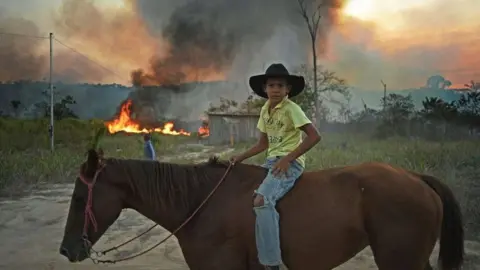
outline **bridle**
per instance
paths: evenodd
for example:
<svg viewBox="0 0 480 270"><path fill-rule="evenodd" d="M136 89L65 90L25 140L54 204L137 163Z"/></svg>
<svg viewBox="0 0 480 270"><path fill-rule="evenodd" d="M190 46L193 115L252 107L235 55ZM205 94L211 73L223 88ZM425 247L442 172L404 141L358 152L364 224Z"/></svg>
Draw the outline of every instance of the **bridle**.
<svg viewBox="0 0 480 270"><path fill-rule="evenodd" d="M232 167L234 166L234 163L230 162L224 174L216 185L190 216L164 239L151 247L137 254L124 258L113 260L101 260L93 257L91 250L96 257L101 257L114 250L117 250L121 247L129 243L147 233L159 225L160 224L155 224L145 231L121 244L105 250L103 251L97 251L93 250L91 242L88 239L88 231L90 224L93 228L94 232L98 232L98 225L92 208L93 206L93 189L100 173L106 166L106 164L102 162L100 166L97 169L90 183L81 173L79 179L88 187L88 193L87 200L84 212L85 218L82 236L82 240L89 259L91 259L94 264L104 263L113 264L124 261L130 260L145 254L164 243L181 229L194 217L225 180Z"/></svg>

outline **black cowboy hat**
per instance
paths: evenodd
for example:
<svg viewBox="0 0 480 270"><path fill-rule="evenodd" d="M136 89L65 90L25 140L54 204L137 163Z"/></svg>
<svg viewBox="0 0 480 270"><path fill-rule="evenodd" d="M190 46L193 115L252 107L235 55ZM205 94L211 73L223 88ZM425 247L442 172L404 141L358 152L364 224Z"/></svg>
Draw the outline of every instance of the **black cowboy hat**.
<svg viewBox="0 0 480 270"><path fill-rule="evenodd" d="M249 84L253 91L258 95L264 98L268 98L268 97L264 89L264 86L268 78L283 78L287 79L287 83L292 86L288 96L293 97L301 93L304 89L305 85L305 81L303 76L291 75L283 64L278 63L274 63L267 68L265 74L255 75L249 78Z"/></svg>

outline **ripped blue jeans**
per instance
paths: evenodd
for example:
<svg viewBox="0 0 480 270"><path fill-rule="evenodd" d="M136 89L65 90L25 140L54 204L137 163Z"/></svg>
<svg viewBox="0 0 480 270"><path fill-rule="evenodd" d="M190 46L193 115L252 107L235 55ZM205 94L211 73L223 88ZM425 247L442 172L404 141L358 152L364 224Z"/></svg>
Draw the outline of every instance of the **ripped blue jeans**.
<svg viewBox="0 0 480 270"><path fill-rule="evenodd" d="M276 177L271 173L271 169L274 165L282 157L268 158L263 167L270 169L266 177L255 193L263 196L264 204L261 206L253 207L256 215L255 234L259 260L262 265L269 266L275 266L283 264L281 256L279 221L279 215L276 209L276 204L286 193L292 189L296 181L303 173L304 169L296 160L292 162L286 174L281 176Z"/></svg>

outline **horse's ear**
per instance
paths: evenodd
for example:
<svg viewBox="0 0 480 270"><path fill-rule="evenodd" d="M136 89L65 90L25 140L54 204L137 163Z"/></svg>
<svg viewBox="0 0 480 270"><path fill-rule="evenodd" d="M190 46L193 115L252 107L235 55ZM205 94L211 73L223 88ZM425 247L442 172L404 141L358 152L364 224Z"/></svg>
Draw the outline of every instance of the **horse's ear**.
<svg viewBox="0 0 480 270"><path fill-rule="evenodd" d="M96 149L98 146L100 140L104 135L106 131L106 128L103 126L98 129L93 138L91 145L91 149Z"/></svg>
<svg viewBox="0 0 480 270"><path fill-rule="evenodd" d="M93 177L93 176L98 168L99 168L100 163L100 159L98 154L96 150L95 152L95 149L89 149L87 155L87 160L85 164L86 165L84 173L85 176L89 177Z"/></svg>
<svg viewBox="0 0 480 270"><path fill-rule="evenodd" d="M99 159L99 163L103 163L105 159L104 152L105 151L101 148L100 147L97 151L98 159Z"/></svg>

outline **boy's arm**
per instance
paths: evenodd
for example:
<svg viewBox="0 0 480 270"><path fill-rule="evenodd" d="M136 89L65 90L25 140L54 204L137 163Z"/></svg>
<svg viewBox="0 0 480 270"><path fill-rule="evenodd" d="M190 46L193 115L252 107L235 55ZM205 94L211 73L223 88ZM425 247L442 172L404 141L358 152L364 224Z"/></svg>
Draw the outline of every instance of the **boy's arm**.
<svg viewBox="0 0 480 270"><path fill-rule="evenodd" d="M242 161L258 154L268 149L268 138L266 133L260 131L260 135L258 140L256 144L252 147L237 157L236 160L238 162L242 162Z"/></svg>
<svg viewBox="0 0 480 270"><path fill-rule="evenodd" d="M260 132L260 135L256 144L252 147L240 155L236 157L238 163L242 161L258 154L268 149L269 144L268 141L268 137L266 131L265 123L264 122L261 114L258 121L257 126Z"/></svg>
<svg viewBox="0 0 480 270"><path fill-rule="evenodd" d="M298 128L305 132L307 136L297 148L286 156L286 157L288 161L292 161L294 160L308 151L314 146L321 140L321 137L316 128L314 127L312 123L305 124L305 125Z"/></svg>
<svg viewBox="0 0 480 270"><path fill-rule="evenodd" d="M290 111L290 115L293 123L295 127L301 129L307 136L302 142L296 149L286 156L286 158L289 162L294 160L308 151L314 146L321 140L321 136L316 128L301 109L299 106L293 106L292 110Z"/></svg>

